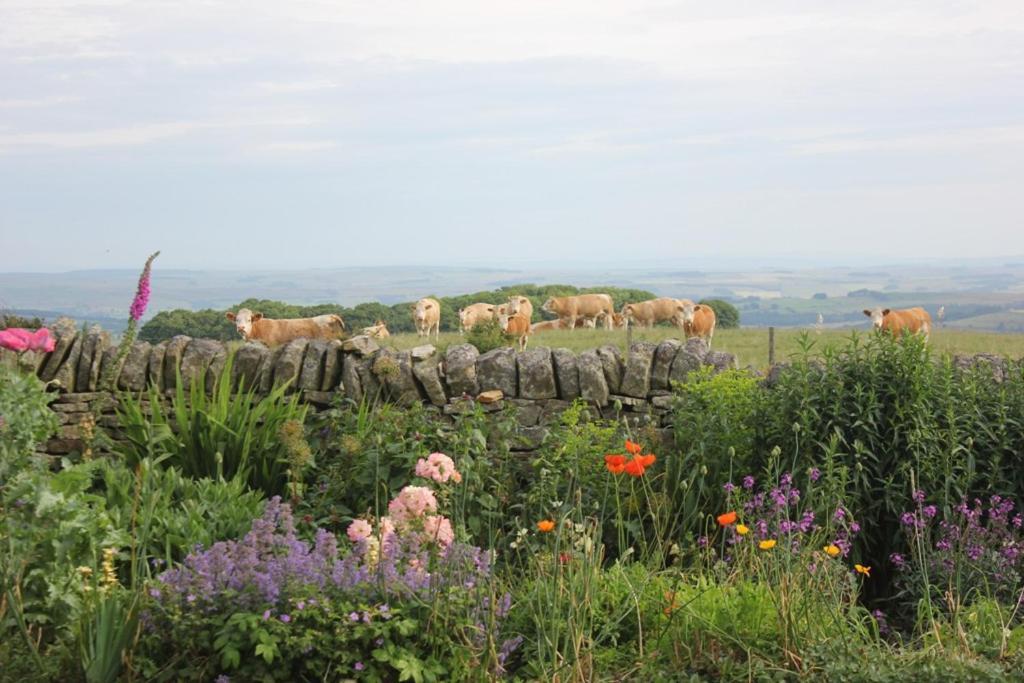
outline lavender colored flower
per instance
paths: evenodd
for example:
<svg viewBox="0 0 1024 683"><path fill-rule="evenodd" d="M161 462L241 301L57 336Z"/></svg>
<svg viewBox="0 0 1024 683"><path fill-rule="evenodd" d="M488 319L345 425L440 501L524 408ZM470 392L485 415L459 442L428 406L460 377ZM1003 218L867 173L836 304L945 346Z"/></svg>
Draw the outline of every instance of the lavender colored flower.
<svg viewBox="0 0 1024 683"><path fill-rule="evenodd" d="M860 525L856 522L852 522L849 527L851 534L855 534L860 533L861 529Z"/></svg>
<svg viewBox="0 0 1024 683"><path fill-rule="evenodd" d="M901 515L900 520L902 525L910 527L917 527L917 518L915 514L911 512L906 512Z"/></svg>
<svg viewBox="0 0 1024 683"><path fill-rule="evenodd" d="M215 683L230 683L230 679L227 675L223 674L221 674L215 679Z"/></svg>
<svg viewBox="0 0 1024 683"><path fill-rule="evenodd" d="M279 617L281 621L285 623L290 623L291 619L290 615L287 614L283 614Z"/></svg>
<svg viewBox="0 0 1024 683"><path fill-rule="evenodd" d="M821 475L821 471L816 467L812 467L809 474L809 478L811 482L816 482L820 479Z"/></svg>
<svg viewBox="0 0 1024 683"><path fill-rule="evenodd" d="M743 488L749 490L753 489L755 485L755 477L748 475L743 478L742 483Z"/></svg>
<svg viewBox="0 0 1024 683"><path fill-rule="evenodd" d="M906 560L902 554L896 553L892 553L889 558L890 561L894 566L897 570L902 570L906 568L907 564Z"/></svg>
<svg viewBox="0 0 1024 683"><path fill-rule="evenodd" d="M934 518L937 514L937 509L935 505L928 505L923 508L922 512L925 518L929 519Z"/></svg>
<svg viewBox="0 0 1024 683"><path fill-rule="evenodd" d="M912 495L912 498L915 503L920 504L924 502L925 498L925 492L922 490L915 490Z"/></svg>
<svg viewBox="0 0 1024 683"><path fill-rule="evenodd" d="M361 671L365 669L365 665L360 661L357 661L354 665L353 667L355 671Z"/></svg>
<svg viewBox="0 0 1024 683"><path fill-rule="evenodd" d="M360 616L358 612L350 612L348 616L349 620L353 622L357 622L360 621Z"/></svg>
<svg viewBox="0 0 1024 683"><path fill-rule="evenodd" d="M726 494L731 494L737 487L730 481L723 484L723 489Z"/></svg>
<svg viewBox="0 0 1024 683"><path fill-rule="evenodd" d="M262 620L265 621L269 620L269 619L271 615L271 611L268 609L264 611L262 616Z"/></svg>
<svg viewBox="0 0 1024 683"><path fill-rule="evenodd" d="M697 542L699 547L702 548L706 548L708 545L708 538L705 536L700 536Z"/></svg>

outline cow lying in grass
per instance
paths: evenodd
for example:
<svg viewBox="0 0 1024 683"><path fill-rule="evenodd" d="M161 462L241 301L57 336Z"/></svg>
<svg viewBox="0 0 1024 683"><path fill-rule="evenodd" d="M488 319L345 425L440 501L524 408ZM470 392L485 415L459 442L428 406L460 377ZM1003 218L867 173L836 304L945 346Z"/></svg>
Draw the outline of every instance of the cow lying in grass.
<svg viewBox="0 0 1024 683"><path fill-rule="evenodd" d="M309 318L291 319L274 319L264 318L262 314L243 308L236 313L226 312L227 319L235 323L236 328L245 341L259 341L271 347L287 343L297 338L324 339L338 339L345 333L344 321L339 315L333 314L321 315Z"/></svg>
<svg viewBox="0 0 1024 683"><path fill-rule="evenodd" d="M387 328L385 321L378 319L373 326L370 326L362 328L362 334L372 338L381 339L388 338L390 334Z"/></svg>

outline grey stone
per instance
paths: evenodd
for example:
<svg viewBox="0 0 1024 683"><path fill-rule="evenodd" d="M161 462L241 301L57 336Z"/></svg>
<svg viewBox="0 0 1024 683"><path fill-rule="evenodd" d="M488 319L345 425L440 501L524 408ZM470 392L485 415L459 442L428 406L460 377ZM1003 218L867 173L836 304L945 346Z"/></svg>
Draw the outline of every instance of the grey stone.
<svg viewBox="0 0 1024 683"><path fill-rule="evenodd" d="M451 399L443 408L443 414L447 415L466 414L472 412L474 408L475 402L471 399L464 398L460 396ZM503 402L496 402L493 406L501 405Z"/></svg>
<svg viewBox="0 0 1024 683"><path fill-rule="evenodd" d="M562 399L570 401L581 396L577 355L567 348L557 348L552 350L552 358L558 389L558 396Z"/></svg>
<svg viewBox="0 0 1024 683"><path fill-rule="evenodd" d="M180 373L183 388L188 392L194 383L203 382L203 387L205 391L206 374L209 370L210 364L217 352L222 349L222 345L217 341L206 339L193 339L185 348L181 356Z"/></svg>
<svg viewBox="0 0 1024 683"><path fill-rule="evenodd" d="M953 361L954 368L959 372L963 372L977 370L984 368L991 372L993 379L998 383L1002 383L1005 379L1007 375L1007 358L992 354L980 353L973 355L955 355Z"/></svg>
<svg viewBox="0 0 1024 683"><path fill-rule="evenodd" d="M623 395L642 399L646 397L651 387L651 371L656 345L650 342L641 341L631 345L620 387L618 392Z"/></svg>
<svg viewBox="0 0 1024 683"><path fill-rule="evenodd" d="M364 398L362 387L358 371L356 366L360 361L354 353L342 353L342 362L341 381L346 397L355 403L360 404Z"/></svg>
<svg viewBox="0 0 1024 683"><path fill-rule="evenodd" d="M325 357L327 350L327 341L322 339L315 339L310 341L305 351L300 371L297 388L304 391L319 391L323 380Z"/></svg>
<svg viewBox="0 0 1024 683"><path fill-rule="evenodd" d="M539 423L542 413L542 406L535 402L526 402L522 404L516 403L516 418L520 426L535 426Z"/></svg>
<svg viewBox="0 0 1024 683"><path fill-rule="evenodd" d="M673 401L673 396L656 396L651 399L651 403L655 409L671 409Z"/></svg>
<svg viewBox="0 0 1024 683"><path fill-rule="evenodd" d="M679 350L682 346L682 343L674 339L666 339L659 344L655 351L653 363L651 371L651 390L666 390L670 388L669 379L672 363Z"/></svg>
<svg viewBox="0 0 1024 683"><path fill-rule="evenodd" d="M479 388L482 391L497 389L501 390L505 396L516 396L517 384L516 359L515 350L505 347L492 350L480 355L476 360L476 372Z"/></svg>
<svg viewBox="0 0 1024 683"><path fill-rule="evenodd" d="M120 389L133 392L138 392L145 389L147 377L148 364L152 346L148 341L136 341L130 347L120 372L117 378L117 385Z"/></svg>
<svg viewBox="0 0 1024 683"><path fill-rule="evenodd" d="M97 386L103 352L109 344L109 334L105 332L98 326L93 325L86 335L76 373L75 384L76 390L94 390Z"/></svg>
<svg viewBox="0 0 1024 683"><path fill-rule="evenodd" d="M210 362L209 366L205 379L205 390L208 394L212 394L217 385L220 380L227 362L228 352L226 345L220 342ZM233 379L228 377L228 381L233 383Z"/></svg>
<svg viewBox="0 0 1024 683"><path fill-rule="evenodd" d="M335 392L328 392L309 390L304 390L301 395L302 399L306 402L321 408L329 407L335 395Z"/></svg>
<svg viewBox="0 0 1024 683"><path fill-rule="evenodd" d="M147 368L148 384L154 387L161 393L165 390L163 367L168 341L164 341L155 345L151 350Z"/></svg>
<svg viewBox="0 0 1024 683"><path fill-rule="evenodd" d="M264 344L249 341L242 346L235 352L233 361L232 374L233 386L247 391L255 387L261 387L261 374L267 371L271 355L271 351Z"/></svg>
<svg viewBox="0 0 1024 683"><path fill-rule="evenodd" d="M77 367L81 359L82 346L84 345L84 334L78 334L73 341L66 360L60 365L55 374L52 381L65 391L70 392L75 392L76 386Z"/></svg>
<svg viewBox="0 0 1024 683"><path fill-rule="evenodd" d="M40 380L47 382L55 378L59 369L66 361L71 348L79 333L73 322L66 318L60 318L54 326L53 330L56 341L54 351L49 354L39 374Z"/></svg>
<svg viewBox="0 0 1024 683"><path fill-rule="evenodd" d="M699 337L692 337L687 339L685 345L686 350L698 358L703 362L709 351L709 346L705 340Z"/></svg>
<svg viewBox="0 0 1024 683"><path fill-rule="evenodd" d="M681 383L685 382L690 372L692 372L700 368L703 363L703 356L699 356L692 352L689 348L684 346L677 353L672 363L669 376L670 382L677 382Z"/></svg>
<svg viewBox="0 0 1024 683"><path fill-rule="evenodd" d="M324 362L323 379L321 385L321 391L334 391L338 389L341 381L342 363L342 342L338 340L327 341L324 357Z"/></svg>
<svg viewBox="0 0 1024 683"><path fill-rule="evenodd" d="M378 351L381 347L372 338L367 335L358 335L342 341L342 349L347 352L354 352L364 357L372 355Z"/></svg>
<svg viewBox="0 0 1024 683"><path fill-rule="evenodd" d="M427 360L413 363L412 370L413 374L420 383L430 402L436 406L442 406L446 404L447 400L439 371L439 366L437 360Z"/></svg>
<svg viewBox="0 0 1024 683"><path fill-rule="evenodd" d="M37 375L40 367L45 360L47 354L45 352L28 350L20 353L17 359L17 364L22 373Z"/></svg>
<svg viewBox="0 0 1024 683"><path fill-rule="evenodd" d="M288 392L290 393L296 389L296 384L302 367L302 363L309 340L304 338L289 341L281 350L279 355L275 358L273 366L273 386L280 386L290 381Z"/></svg>
<svg viewBox="0 0 1024 683"><path fill-rule="evenodd" d="M476 362L479 352L475 347L469 344L456 344L448 347L445 356L444 373L449 390L448 394L452 396L461 396L462 394L477 395L480 389L477 379Z"/></svg>
<svg viewBox="0 0 1024 683"><path fill-rule="evenodd" d="M619 393L623 374L623 361L622 354L618 347L614 345L608 344L597 349L597 353L601 361L606 380L610 393Z"/></svg>
<svg viewBox="0 0 1024 683"><path fill-rule="evenodd" d="M596 350L587 350L578 355L579 380L581 397L600 406L604 406L608 404L609 390L601 359Z"/></svg>
<svg viewBox="0 0 1024 683"><path fill-rule="evenodd" d="M732 369L738 369L739 365L736 356L730 353L719 351L711 351L705 357L704 364L714 368L714 373L717 374L725 370Z"/></svg>
<svg viewBox="0 0 1024 683"><path fill-rule="evenodd" d="M420 397L412 371L412 360L410 351L399 352L389 349L382 349L377 355L374 369L376 374L386 389L389 400L401 406L409 406L420 401ZM388 370L384 373L378 372L377 369L386 363Z"/></svg>
<svg viewBox="0 0 1024 683"><path fill-rule="evenodd" d="M103 350L99 371L99 380L97 384L97 389L110 390L116 388L116 380L123 367L126 357L120 359L116 368L111 367L116 361L119 349L115 346L110 346ZM108 384L101 387L100 384L106 377Z"/></svg>
<svg viewBox="0 0 1024 683"><path fill-rule="evenodd" d="M548 432L547 428L543 426L528 426L518 428L510 444L510 451L531 451L535 450L541 446Z"/></svg>
<svg viewBox="0 0 1024 683"><path fill-rule="evenodd" d="M163 360L163 378L165 389L174 389L176 386L176 376L181 367L182 358L191 338L185 335L177 335L168 341Z"/></svg>
<svg viewBox="0 0 1024 683"><path fill-rule="evenodd" d="M376 375L373 371L373 367L375 359L374 356L369 356L358 359L355 368L359 378L359 382L363 392L364 400L374 403L385 399L383 392L384 388Z"/></svg>
<svg viewBox="0 0 1024 683"><path fill-rule="evenodd" d="M617 404L634 412L647 412L649 409L649 404L646 400L630 396L618 395L609 395L609 402L613 404Z"/></svg>
<svg viewBox="0 0 1024 683"><path fill-rule="evenodd" d="M412 358L415 362L426 360L435 355L437 348L430 344L415 346L411 351Z"/></svg>
<svg viewBox="0 0 1024 683"><path fill-rule="evenodd" d="M553 362L551 350L546 347L538 347L521 352L517 358L519 385L518 396L525 399L537 400L557 398L557 392Z"/></svg>

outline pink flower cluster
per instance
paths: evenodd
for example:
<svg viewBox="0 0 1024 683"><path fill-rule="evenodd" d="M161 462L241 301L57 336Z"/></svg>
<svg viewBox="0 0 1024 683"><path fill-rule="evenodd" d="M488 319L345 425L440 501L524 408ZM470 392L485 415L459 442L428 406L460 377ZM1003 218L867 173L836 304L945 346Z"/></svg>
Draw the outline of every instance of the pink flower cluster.
<svg viewBox="0 0 1024 683"><path fill-rule="evenodd" d="M158 251L151 255L146 262L138 283L137 292L130 308L130 319L138 323L144 313L149 301L151 291L150 287L151 265L153 260L161 253Z"/></svg>
<svg viewBox="0 0 1024 683"><path fill-rule="evenodd" d="M405 486L388 505L389 515L380 518L376 532L370 521L363 519L356 519L349 525L346 534L353 543L367 543L375 553L379 543L387 543L406 538L416 538L419 542L434 543L442 549L450 547L454 540L454 533L450 520L444 516L436 514L438 506L436 496L430 488L421 486ZM455 478L457 474L450 458L437 452L425 460L421 459L417 465L417 474L441 482ZM436 478L423 473L426 469L442 478Z"/></svg>
<svg viewBox="0 0 1024 683"><path fill-rule="evenodd" d="M396 497L390 502L388 507L391 519L398 525L402 526L429 513L434 513L437 509L437 500L432 490L426 487L414 486L405 486Z"/></svg>
<svg viewBox="0 0 1024 683"><path fill-rule="evenodd" d="M54 350L56 342L47 328L41 328L34 332L21 328L8 328L0 332L0 347L18 352L29 351L42 351L48 353Z"/></svg>
<svg viewBox="0 0 1024 683"><path fill-rule="evenodd" d="M419 459L415 468L415 474L420 477L430 479L436 482L443 483L452 480L457 483L460 483L462 479L461 474L457 470L453 461L449 456L439 452L435 452L430 454L426 459Z"/></svg>

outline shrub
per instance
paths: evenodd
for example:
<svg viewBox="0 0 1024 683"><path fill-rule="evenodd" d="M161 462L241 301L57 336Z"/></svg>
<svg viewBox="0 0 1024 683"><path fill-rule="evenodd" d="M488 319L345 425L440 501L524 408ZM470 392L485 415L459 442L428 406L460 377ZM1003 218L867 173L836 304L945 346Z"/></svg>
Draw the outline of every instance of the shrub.
<svg viewBox="0 0 1024 683"><path fill-rule="evenodd" d="M504 331L500 326L498 320L493 319L477 322L466 334L466 342L476 347L481 354L494 349L509 346L509 341Z"/></svg>
<svg viewBox="0 0 1024 683"><path fill-rule="evenodd" d="M714 310L716 318L716 328L723 329L738 328L740 325L740 314L737 308L731 304L721 299L702 299L699 303L708 306Z"/></svg>
<svg viewBox="0 0 1024 683"><path fill-rule="evenodd" d="M35 446L56 432L58 425L58 418L48 406L53 397L45 393L43 384L34 376L0 365L0 485L2 485L32 461Z"/></svg>

